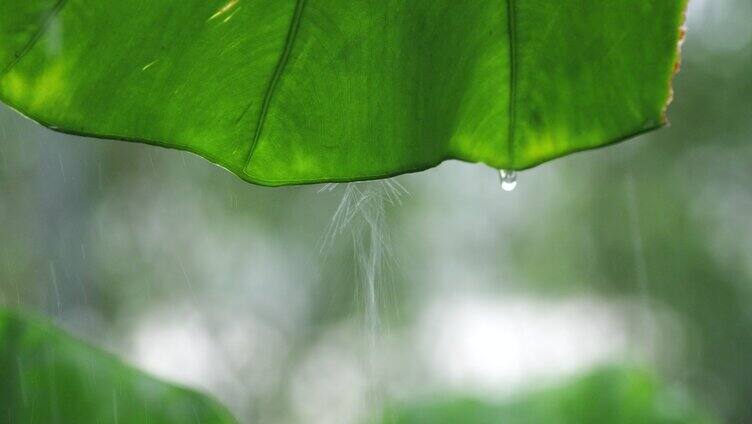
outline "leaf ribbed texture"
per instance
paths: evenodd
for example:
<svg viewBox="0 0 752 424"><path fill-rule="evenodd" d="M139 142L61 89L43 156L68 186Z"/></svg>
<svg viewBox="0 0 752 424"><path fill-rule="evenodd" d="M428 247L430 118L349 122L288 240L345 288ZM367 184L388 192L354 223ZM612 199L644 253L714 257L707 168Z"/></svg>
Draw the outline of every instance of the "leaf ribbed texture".
<svg viewBox="0 0 752 424"><path fill-rule="evenodd" d="M270 185L373 179L429 168L447 159L486 163L496 168L523 169L569 153L612 143L663 126L676 64L686 0L407 0L32 0L4 0L0 5L0 100L46 126L69 133L142 142L195 152L251 182Z"/></svg>

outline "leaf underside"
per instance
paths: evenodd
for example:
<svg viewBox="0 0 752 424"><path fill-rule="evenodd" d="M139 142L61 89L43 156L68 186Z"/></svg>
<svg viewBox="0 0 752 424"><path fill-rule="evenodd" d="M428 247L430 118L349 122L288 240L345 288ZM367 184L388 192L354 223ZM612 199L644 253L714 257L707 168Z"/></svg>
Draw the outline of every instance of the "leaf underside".
<svg viewBox="0 0 752 424"><path fill-rule="evenodd" d="M0 309L0 408L0 422L6 423L149 423L156 424L181 423L232 424L236 422L225 409L213 400L190 390L164 383L128 366L111 356L72 338L41 319Z"/></svg>
<svg viewBox="0 0 752 424"><path fill-rule="evenodd" d="M497 168L524 169L559 156L616 142L664 125L686 0L409 0L41 0L5 0L0 3L0 99L27 116L60 132L141 142L193 152L256 184L279 185L380 178L429 168L447 159L482 162Z"/></svg>

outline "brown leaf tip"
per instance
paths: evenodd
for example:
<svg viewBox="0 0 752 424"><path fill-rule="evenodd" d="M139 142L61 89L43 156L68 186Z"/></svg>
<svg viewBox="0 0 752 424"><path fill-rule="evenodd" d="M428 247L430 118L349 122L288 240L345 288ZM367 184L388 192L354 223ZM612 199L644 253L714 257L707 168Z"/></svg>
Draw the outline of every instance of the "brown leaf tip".
<svg viewBox="0 0 752 424"><path fill-rule="evenodd" d="M676 75L681 71L682 49L686 36L687 29L686 24L686 15L688 2L685 2L684 9L682 12L682 23L678 29L678 40L676 50L676 54L672 72L672 74L669 79L669 92L667 100L662 112L662 120L664 124L668 125L669 123L667 116L668 109L674 98L674 92L673 85Z"/></svg>

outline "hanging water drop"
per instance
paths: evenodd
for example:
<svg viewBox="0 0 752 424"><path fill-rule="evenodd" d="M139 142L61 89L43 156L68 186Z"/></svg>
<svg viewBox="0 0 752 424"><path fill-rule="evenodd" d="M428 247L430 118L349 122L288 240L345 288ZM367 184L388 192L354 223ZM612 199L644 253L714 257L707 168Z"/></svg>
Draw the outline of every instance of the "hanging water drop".
<svg viewBox="0 0 752 424"><path fill-rule="evenodd" d="M517 183L517 174L515 170L510 170L500 169L499 171L500 183L502 190L509 192L513 191L516 187Z"/></svg>

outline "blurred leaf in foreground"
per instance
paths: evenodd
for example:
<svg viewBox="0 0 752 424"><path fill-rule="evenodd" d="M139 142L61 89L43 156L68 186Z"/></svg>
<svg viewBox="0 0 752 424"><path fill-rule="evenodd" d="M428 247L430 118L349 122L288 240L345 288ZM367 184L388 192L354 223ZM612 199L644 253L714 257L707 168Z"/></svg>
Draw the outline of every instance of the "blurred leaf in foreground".
<svg viewBox="0 0 752 424"><path fill-rule="evenodd" d="M55 423L59 424L78 423L183 423L228 424L236 422L225 409L215 401L196 392L160 381L123 363L114 357L75 339L41 319L0 309L0 423Z"/></svg>
<svg viewBox="0 0 752 424"><path fill-rule="evenodd" d="M507 403L493 404L467 398L446 398L421 404L398 407L385 412L383 422L391 424L447 424L454 423L477 424L527 424L532 423L565 424L708 424L717 422L705 414L681 392L661 385L655 377L642 371L611 368L596 372L566 385L534 393L528 396L514 399Z"/></svg>

